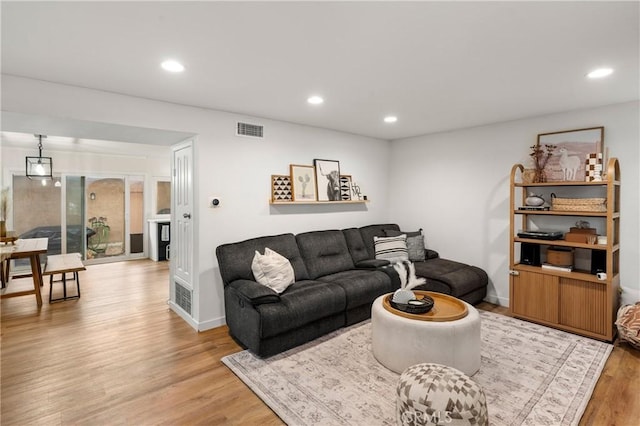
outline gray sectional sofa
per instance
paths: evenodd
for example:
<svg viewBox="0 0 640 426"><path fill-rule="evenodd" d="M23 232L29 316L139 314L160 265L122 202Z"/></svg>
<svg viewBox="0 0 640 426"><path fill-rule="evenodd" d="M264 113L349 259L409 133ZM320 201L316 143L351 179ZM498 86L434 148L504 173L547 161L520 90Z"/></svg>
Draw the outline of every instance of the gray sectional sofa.
<svg viewBox="0 0 640 426"><path fill-rule="evenodd" d="M226 321L231 335L241 344L259 356L267 357L307 342L339 328L360 322L370 317L372 302L380 295L394 291L400 287L399 277L388 261L375 259L374 236L385 236L388 230L401 231L397 224L381 224L341 230L312 231L295 235L287 234L260 237L221 245L215 250L224 287ZM473 304L480 302L486 294L487 274L480 268L440 258L436 252L427 250L427 258L421 262L415 262L417 275L427 278L427 283L417 288L450 294ZM255 281L251 265L256 251L263 252L267 247L287 258L293 267L295 282L280 294Z"/></svg>

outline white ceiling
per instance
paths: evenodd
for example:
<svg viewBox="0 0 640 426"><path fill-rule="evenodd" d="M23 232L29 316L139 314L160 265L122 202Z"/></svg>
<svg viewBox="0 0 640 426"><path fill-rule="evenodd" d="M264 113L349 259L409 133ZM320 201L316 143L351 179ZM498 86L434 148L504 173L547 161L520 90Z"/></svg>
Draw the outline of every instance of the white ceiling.
<svg viewBox="0 0 640 426"><path fill-rule="evenodd" d="M2 73L177 103L299 123L385 139L392 139L640 99L639 2L138 2L2 2ZM174 76L160 69L159 63L166 58L178 58L186 67L186 72ZM602 80L585 79L586 72L603 65L616 69L612 76ZM326 99L322 106L307 105L306 97L318 93ZM398 122L390 125L381 121L386 114L398 115Z"/></svg>

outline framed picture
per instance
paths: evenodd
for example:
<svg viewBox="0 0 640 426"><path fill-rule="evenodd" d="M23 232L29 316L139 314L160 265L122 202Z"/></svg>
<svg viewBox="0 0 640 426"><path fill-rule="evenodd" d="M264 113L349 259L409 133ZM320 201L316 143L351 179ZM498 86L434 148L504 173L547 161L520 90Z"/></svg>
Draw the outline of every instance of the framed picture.
<svg viewBox="0 0 640 426"><path fill-rule="evenodd" d="M340 174L339 161L332 160L314 159L314 165L316 176L316 183L317 201L341 201L340 190Z"/></svg>
<svg viewBox="0 0 640 426"><path fill-rule="evenodd" d="M353 199L352 192L352 179L351 175L340 175L340 192L342 201L349 201Z"/></svg>
<svg viewBox="0 0 640 426"><path fill-rule="evenodd" d="M547 144L556 146L552 156L550 157L545 169L547 177L547 181L585 181L586 160L588 159L590 154L600 154L600 159L604 154L604 127L589 128L541 134L538 135L538 146L542 147Z"/></svg>
<svg viewBox="0 0 640 426"><path fill-rule="evenodd" d="M292 201L292 189L290 176L284 175L271 175L271 194L272 202L283 202Z"/></svg>
<svg viewBox="0 0 640 426"><path fill-rule="evenodd" d="M315 170L313 166L309 165L302 165L290 164L290 172L292 188L293 202L312 201L317 201L316 190L316 185Z"/></svg>

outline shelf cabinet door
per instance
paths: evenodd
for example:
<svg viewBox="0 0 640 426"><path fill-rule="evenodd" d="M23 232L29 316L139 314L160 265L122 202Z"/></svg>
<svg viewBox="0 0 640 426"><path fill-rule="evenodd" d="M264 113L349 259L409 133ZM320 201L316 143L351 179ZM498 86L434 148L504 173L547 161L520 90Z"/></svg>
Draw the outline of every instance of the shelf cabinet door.
<svg viewBox="0 0 640 426"><path fill-rule="evenodd" d="M520 271L519 275L511 276L511 281L512 291L510 296L512 313L518 315L551 323L557 324L559 319L559 280L557 276L537 273L526 271Z"/></svg>
<svg viewBox="0 0 640 426"><path fill-rule="evenodd" d="M601 335L607 335L611 326L611 322L607 320L607 296L606 285L567 278L560 278L560 324L594 333Z"/></svg>

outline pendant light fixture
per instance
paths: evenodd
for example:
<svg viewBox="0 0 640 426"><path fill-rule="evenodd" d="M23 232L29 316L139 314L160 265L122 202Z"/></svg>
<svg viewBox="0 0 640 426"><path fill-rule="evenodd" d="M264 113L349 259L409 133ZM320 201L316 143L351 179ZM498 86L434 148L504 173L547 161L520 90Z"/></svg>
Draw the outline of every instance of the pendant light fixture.
<svg viewBox="0 0 640 426"><path fill-rule="evenodd" d="M39 157L26 156L26 176L30 179L36 178L39 179L52 179L52 157L42 157L42 139L47 137L44 135L35 134L34 136L38 138Z"/></svg>

